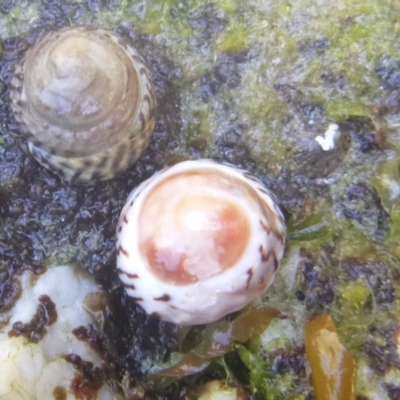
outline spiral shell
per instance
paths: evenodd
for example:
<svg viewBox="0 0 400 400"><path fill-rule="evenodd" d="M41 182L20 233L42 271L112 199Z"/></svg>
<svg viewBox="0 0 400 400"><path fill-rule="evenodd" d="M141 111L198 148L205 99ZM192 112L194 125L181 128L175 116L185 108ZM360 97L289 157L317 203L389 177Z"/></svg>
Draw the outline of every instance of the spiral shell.
<svg viewBox="0 0 400 400"><path fill-rule="evenodd" d="M136 161L147 146L154 128L156 103L154 90L149 72L144 61L134 48L124 40L102 29L88 26L82 26L63 29L48 33L33 46L16 68L11 82L10 99L15 118L27 140L30 152L37 161L63 178L70 181L86 181L110 179L117 173L125 170Z"/></svg>
<svg viewBox="0 0 400 400"><path fill-rule="evenodd" d="M271 193L255 178L247 172L231 166L218 164L208 160L182 162L153 176L135 189L130 195L122 211L117 228L117 269L128 295L132 296L147 312L164 320L183 325L203 324L211 322L240 309L261 295L271 284L277 271L284 252L285 226L282 214Z"/></svg>

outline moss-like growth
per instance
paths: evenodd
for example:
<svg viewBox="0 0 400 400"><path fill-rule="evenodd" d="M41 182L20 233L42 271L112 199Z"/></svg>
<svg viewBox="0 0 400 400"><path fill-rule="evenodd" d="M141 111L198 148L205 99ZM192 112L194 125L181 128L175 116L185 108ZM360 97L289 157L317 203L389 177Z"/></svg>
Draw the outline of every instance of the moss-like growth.
<svg viewBox="0 0 400 400"><path fill-rule="evenodd" d="M339 296L344 302L344 307L349 307L353 309L357 309L365 306L371 295L371 291L363 280L359 279L354 282L350 282L340 290Z"/></svg>

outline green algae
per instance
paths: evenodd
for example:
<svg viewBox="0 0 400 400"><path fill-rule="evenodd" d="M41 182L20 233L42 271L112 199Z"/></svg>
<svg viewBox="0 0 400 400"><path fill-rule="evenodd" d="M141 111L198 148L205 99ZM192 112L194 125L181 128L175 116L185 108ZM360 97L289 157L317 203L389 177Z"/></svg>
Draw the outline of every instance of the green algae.
<svg viewBox="0 0 400 400"><path fill-rule="evenodd" d="M400 250L399 246L400 240L400 205L393 210L391 214L392 222L387 237L386 241L386 245L388 249L391 253L397 257L400 257Z"/></svg>
<svg viewBox="0 0 400 400"><path fill-rule="evenodd" d="M228 17L228 24L224 32L219 35L216 40L215 51L220 53L229 52L236 52L250 48L249 47L249 35L248 28L246 22L242 18L240 14L234 14L234 9L225 6L225 7L220 8L227 13Z"/></svg>
<svg viewBox="0 0 400 400"><path fill-rule="evenodd" d="M381 200L382 205L389 214L392 214L399 204L400 202L400 159L394 159L380 164L374 176L372 181L373 185L377 192Z"/></svg>
<svg viewBox="0 0 400 400"><path fill-rule="evenodd" d="M338 330L339 336L348 350L356 357L362 355L362 347L364 343L365 337L368 333L368 326L377 321L378 316L375 306L372 312L368 303L371 299L371 292L365 281L361 280L349 281L340 283L337 288L338 294L338 304L331 312Z"/></svg>
<svg viewBox="0 0 400 400"><path fill-rule="evenodd" d="M397 52L396 33L392 28L398 22L394 14L398 6L394 3L386 4L371 1L367 5L354 1L349 5L345 0L334 6L317 6L306 1L288 2L258 8L256 13L252 8L259 6L255 1L245 9L238 2L232 1L198 3L194 1L182 3L170 0L162 2L141 2L142 8L127 2L122 3L119 17L112 22L127 20L140 32L154 35L156 41L165 40L168 44L167 52L184 71L185 82L188 86L197 78L209 71L216 53L233 52L252 48L259 53L257 73L249 69L251 80L244 75L235 106L241 108L240 118L249 123L252 134L259 143L254 149L253 156L262 169L262 159L271 159L271 154L276 154L276 161L287 158L281 135L282 127L293 112L288 104L277 95L274 85L276 81L285 79L288 84L301 85L304 99L322 107L326 117L331 120L342 121L352 116L364 116L369 114L370 107L380 93L379 82L373 72L374 63L383 55L392 55ZM207 5L218 8L225 16L228 25L213 37L211 47L198 56L189 45L189 39L200 35L197 28L190 26L188 17ZM312 56L299 47L301 43L316 40L327 43L325 47ZM338 79L343 76L347 83L340 89L333 85L331 80L328 85L321 76ZM223 128L223 122L217 117L214 135ZM293 30L293 24L298 23L300 14L303 18L300 23L301 29ZM215 114L215 103L209 105L210 115ZM189 110L182 118L190 120L192 116ZM312 9L310 15L305 15L303 10ZM171 14L171 9L177 9L176 17ZM266 121L266 126L260 128L260 121ZM217 95L215 101L226 101L226 97L219 100Z"/></svg>
<svg viewBox="0 0 400 400"><path fill-rule="evenodd" d="M236 52L242 50L247 49L249 45L248 32L243 28L239 28L235 26L234 27L230 27L228 31L221 37L217 40L216 47L217 52Z"/></svg>
<svg viewBox="0 0 400 400"><path fill-rule="evenodd" d="M294 245L304 242L311 243L318 245L322 243L330 243L333 239L333 215L330 208L325 199L319 199L319 201L314 203L314 202L305 203L300 211L292 215L288 225L289 237L291 244Z"/></svg>
<svg viewBox="0 0 400 400"><path fill-rule="evenodd" d="M26 31L28 26L33 24L34 26L37 22L38 5L34 2L25 2L28 4L23 4L23 2L18 3L12 8L10 12L6 17L0 19L0 37L12 36L13 35L18 35Z"/></svg>
<svg viewBox="0 0 400 400"><path fill-rule="evenodd" d="M385 243L389 251L390 251L398 257L400 256L399 244L400 242L400 166L399 159L394 159L380 164L372 180L374 186L380 198L382 205L388 213L391 219L391 223L390 228L387 234Z"/></svg>
<svg viewBox="0 0 400 400"><path fill-rule="evenodd" d="M392 2L390 4L370 1L367 5L355 2L341 2L333 7L319 8L319 16L305 26L309 35L315 38L321 37L327 44L326 48L315 58L310 63L303 73L304 83L320 83L310 88L309 95L314 97L317 93L323 98L324 108L327 116L335 120L343 120L352 115L367 115L368 107L379 93L379 83L372 73L375 63L381 56L389 54L394 55L398 51L395 40L396 34L393 28L398 22L398 5ZM329 90L320 78L322 73L335 77L344 76L347 81L345 86L339 90ZM325 95L320 89L324 89Z"/></svg>
<svg viewBox="0 0 400 400"><path fill-rule="evenodd" d="M325 111L327 115L330 118L336 121L344 121L351 117L360 117L368 115L369 107L362 103L357 103L353 101L347 99L343 99L338 101L332 100L327 100L325 104Z"/></svg>
<svg viewBox="0 0 400 400"><path fill-rule="evenodd" d="M270 360L269 360L259 352L252 352L243 346L237 344L237 351L243 362L250 371L250 384L253 389L253 392L256 399L271 400L295 400L304 398L304 395L297 393L299 388L296 381L298 379L293 375L288 373L282 374L277 374L272 371L273 367Z"/></svg>

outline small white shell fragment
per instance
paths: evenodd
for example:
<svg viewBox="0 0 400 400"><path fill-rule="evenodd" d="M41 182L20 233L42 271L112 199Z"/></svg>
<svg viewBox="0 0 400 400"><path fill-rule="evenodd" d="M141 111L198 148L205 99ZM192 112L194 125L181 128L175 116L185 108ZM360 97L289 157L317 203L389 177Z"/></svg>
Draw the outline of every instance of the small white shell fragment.
<svg viewBox="0 0 400 400"><path fill-rule="evenodd" d="M247 172L234 167L216 163L209 160L183 162L156 174L133 190L123 208L117 228L117 268L128 295L132 297L150 314L167 321L183 325L206 324L242 308L265 292L272 282L284 252L285 232L284 219L270 192L255 178Z"/></svg>
<svg viewBox="0 0 400 400"><path fill-rule="evenodd" d="M330 124L327 130L324 134L324 137L318 135L315 139L319 144L324 151L334 150L335 146L335 141L338 136L340 136L339 126L336 124Z"/></svg>

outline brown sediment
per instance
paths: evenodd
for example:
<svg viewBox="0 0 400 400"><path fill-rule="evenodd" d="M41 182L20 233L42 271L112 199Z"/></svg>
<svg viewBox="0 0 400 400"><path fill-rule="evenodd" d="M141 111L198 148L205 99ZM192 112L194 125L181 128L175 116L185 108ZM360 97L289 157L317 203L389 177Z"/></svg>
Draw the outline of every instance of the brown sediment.
<svg viewBox="0 0 400 400"><path fill-rule="evenodd" d="M36 312L29 323L15 322L12 328L8 333L8 337L22 336L26 337L30 342L36 343L40 341L44 336L47 332L45 327L54 324L57 320L58 316L55 303L52 301L48 295L41 295L39 298L39 304Z"/></svg>

